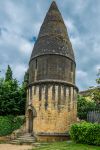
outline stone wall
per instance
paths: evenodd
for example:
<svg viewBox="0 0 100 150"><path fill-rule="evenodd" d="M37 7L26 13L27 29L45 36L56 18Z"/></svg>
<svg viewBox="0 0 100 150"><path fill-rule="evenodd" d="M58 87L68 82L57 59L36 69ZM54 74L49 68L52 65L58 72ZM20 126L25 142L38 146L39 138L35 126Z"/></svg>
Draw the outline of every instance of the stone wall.
<svg viewBox="0 0 100 150"><path fill-rule="evenodd" d="M71 82L69 83L75 84L75 68L76 66L74 61L66 57L58 55L43 55L35 58L30 61L29 74L29 83L32 83L37 81L46 80L61 80L67 82Z"/></svg>
<svg viewBox="0 0 100 150"><path fill-rule="evenodd" d="M37 115L33 120L33 130L35 134L44 133L66 133L69 129L70 125L75 122L76 122L77 118L77 104L76 99L77 91L75 87L70 87L66 85L58 84L52 84L48 83L50 84L42 84L33 86L29 88L28 93L28 104L32 106L35 110L37 114ZM27 117L27 122L28 122L28 118ZM28 127L28 123L27 124Z"/></svg>

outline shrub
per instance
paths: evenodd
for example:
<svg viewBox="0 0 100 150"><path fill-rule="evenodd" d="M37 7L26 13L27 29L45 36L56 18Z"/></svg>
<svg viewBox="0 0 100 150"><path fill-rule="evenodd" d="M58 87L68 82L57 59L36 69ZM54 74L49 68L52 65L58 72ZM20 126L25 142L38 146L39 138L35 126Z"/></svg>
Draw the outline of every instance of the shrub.
<svg viewBox="0 0 100 150"><path fill-rule="evenodd" d="M80 123L78 123L71 126L70 134L72 139L73 140L78 143L83 143L93 145L100 145L100 124L96 124L95 122L95 124L84 122Z"/></svg>
<svg viewBox="0 0 100 150"><path fill-rule="evenodd" d="M0 136L6 135L11 133L12 129L11 124L11 119L9 117L5 116L6 117L1 116L0 119Z"/></svg>
<svg viewBox="0 0 100 150"><path fill-rule="evenodd" d="M0 136L4 136L10 134L15 130L21 127L21 126L24 122L24 118L17 116L19 117L15 117L10 115L11 116L0 116Z"/></svg>
<svg viewBox="0 0 100 150"><path fill-rule="evenodd" d="M12 129L15 130L21 127L21 126L24 122L24 118L19 116L15 117L12 121L13 121L13 124Z"/></svg>

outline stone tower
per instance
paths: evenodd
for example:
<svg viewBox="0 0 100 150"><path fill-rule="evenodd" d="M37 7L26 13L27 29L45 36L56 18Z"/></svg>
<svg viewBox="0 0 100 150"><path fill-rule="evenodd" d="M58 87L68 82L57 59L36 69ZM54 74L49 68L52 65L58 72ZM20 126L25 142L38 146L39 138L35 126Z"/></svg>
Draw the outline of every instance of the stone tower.
<svg viewBox="0 0 100 150"><path fill-rule="evenodd" d="M52 140L61 140L65 139L69 130L70 125L77 121L77 104L76 100L78 88L75 85L75 71L76 65L72 46L68 36L67 30L60 12L56 4L57 3L53 1L47 13L43 23L40 29L40 31L36 42L35 43L31 56L29 64L29 84L27 92L26 116L26 126L27 132L34 133L34 136L36 136L37 140L45 140L43 141Z"/></svg>

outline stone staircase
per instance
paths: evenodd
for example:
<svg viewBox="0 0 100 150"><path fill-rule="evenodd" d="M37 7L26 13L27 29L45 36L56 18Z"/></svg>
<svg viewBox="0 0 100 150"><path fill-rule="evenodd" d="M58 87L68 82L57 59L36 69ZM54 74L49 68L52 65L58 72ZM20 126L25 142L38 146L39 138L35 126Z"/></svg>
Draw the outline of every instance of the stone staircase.
<svg viewBox="0 0 100 150"><path fill-rule="evenodd" d="M35 138L32 134L28 133L24 133L26 134L22 135L15 139L10 142L12 144L32 144L36 143L36 139Z"/></svg>

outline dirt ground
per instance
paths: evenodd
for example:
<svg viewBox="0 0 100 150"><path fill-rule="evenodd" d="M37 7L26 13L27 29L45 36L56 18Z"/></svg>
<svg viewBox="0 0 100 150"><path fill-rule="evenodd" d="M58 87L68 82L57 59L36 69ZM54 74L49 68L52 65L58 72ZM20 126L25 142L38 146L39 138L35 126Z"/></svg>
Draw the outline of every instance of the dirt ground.
<svg viewBox="0 0 100 150"><path fill-rule="evenodd" d="M5 144L0 144L0 150L32 150L32 146L30 145L19 145Z"/></svg>

